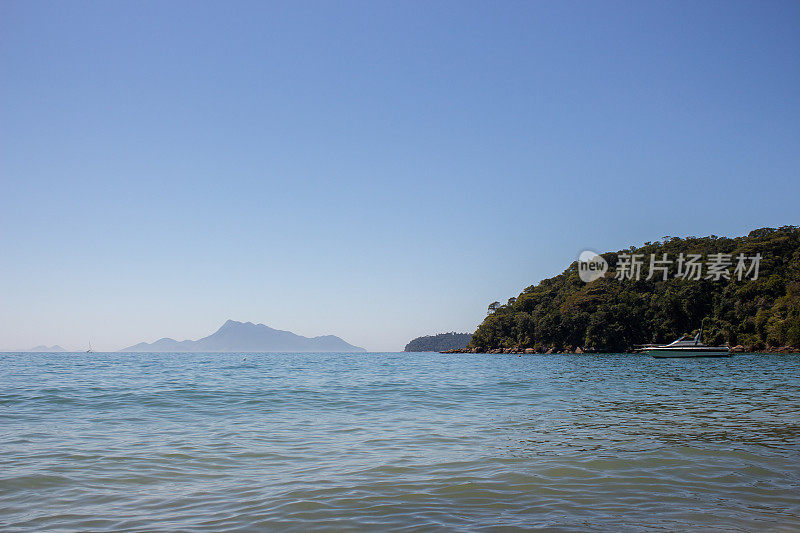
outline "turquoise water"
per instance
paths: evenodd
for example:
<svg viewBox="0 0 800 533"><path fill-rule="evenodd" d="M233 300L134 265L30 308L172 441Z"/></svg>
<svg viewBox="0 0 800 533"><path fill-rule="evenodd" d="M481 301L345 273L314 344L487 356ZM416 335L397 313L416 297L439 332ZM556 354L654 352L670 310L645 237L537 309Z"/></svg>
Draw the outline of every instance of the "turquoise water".
<svg viewBox="0 0 800 533"><path fill-rule="evenodd" d="M643 356L510 356L415 354L247 354L136 354L0 354L0 531L89 531L438 530L506 530L540 528L559 530L634 531L649 530L800 531L800 356L738 356L730 359L656 360Z"/></svg>

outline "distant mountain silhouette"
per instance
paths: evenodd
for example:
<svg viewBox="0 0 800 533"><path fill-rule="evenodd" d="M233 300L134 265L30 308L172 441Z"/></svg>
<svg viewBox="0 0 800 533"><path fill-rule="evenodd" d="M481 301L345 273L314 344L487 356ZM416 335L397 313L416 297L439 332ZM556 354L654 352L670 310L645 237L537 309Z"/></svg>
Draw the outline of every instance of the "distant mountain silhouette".
<svg viewBox="0 0 800 533"><path fill-rule="evenodd" d="M229 320L213 334L195 341L189 340L179 341L169 338L163 338L152 343L141 343L119 350L123 352L366 352L364 348L354 346L335 336L328 335L309 338L286 331L274 329L262 324L245 323Z"/></svg>
<svg viewBox="0 0 800 533"><path fill-rule="evenodd" d="M24 351L31 352L65 352L66 350L58 345L49 346L40 345Z"/></svg>

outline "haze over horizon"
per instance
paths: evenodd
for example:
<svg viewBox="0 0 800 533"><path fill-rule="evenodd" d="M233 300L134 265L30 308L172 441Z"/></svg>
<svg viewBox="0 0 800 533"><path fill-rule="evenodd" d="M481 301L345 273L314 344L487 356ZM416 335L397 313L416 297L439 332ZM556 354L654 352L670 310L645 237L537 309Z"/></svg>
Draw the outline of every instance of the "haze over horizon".
<svg viewBox="0 0 800 533"><path fill-rule="evenodd" d="M504 301L532 283L560 273L584 250L616 250L666 236L743 235L756 228L800 223L800 6L797 2L672 4L484 3L258 3L6 2L0 4L0 143L0 349L19 349L42 345L109 351L162 338L200 339L229 319L257 323L309 337L331 334L371 351L399 351L413 338L440 332L473 332L493 300Z"/></svg>

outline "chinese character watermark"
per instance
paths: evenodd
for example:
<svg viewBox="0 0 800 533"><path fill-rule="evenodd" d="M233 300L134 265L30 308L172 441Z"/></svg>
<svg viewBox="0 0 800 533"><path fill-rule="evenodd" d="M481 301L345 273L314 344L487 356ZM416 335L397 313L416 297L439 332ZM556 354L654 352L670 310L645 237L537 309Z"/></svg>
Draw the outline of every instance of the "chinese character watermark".
<svg viewBox="0 0 800 533"><path fill-rule="evenodd" d="M745 279L757 280L762 256L759 252L751 256L740 253L734 258L733 254L717 253L709 254L704 261L701 254L681 253L675 258L670 258L669 254L663 252L659 258L656 254L650 254L647 262L644 254L628 253L620 253L617 257L616 267L613 278L619 280L627 280L638 281L642 279L644 265L649 265L645 280L667 281L674 265L674 278L689 280L699 280L703 279L715 281L734 279L738 281ZM596 252L585 251L580 254L577 265L580 278L587 283L605 276L608 269L608 262Z"/></svg>
<svg viewBox="0 0 800 533"><path fill-rule="evenodd" d="M746 276L752 273L752 280L758 279L760 261L762 257L760 253L756 253L756 255L749 258L751 261L750 266L745 273L745 260L747 259L743 253L740 253L737 257L738 261L733 273L736 275L738 281L741 281L743 276Z"/></svg>
<svg viewBox="0 0 800 533"><path fill-rule="evenodd" d="M618 258L617 267L615 278L620 280L629 279L634 279L638 281L640 279L643 254L619 254Z"/></svg>
<svg viewBox="0 0 800 533"><path fill-rule="evenodd" d="M683 253L680 253L678 259L676 277L684 278L685 279L698 280L701 278L702 270L702 264L700 261L703 257L699 254L687 254L685 257Z"/></svg>

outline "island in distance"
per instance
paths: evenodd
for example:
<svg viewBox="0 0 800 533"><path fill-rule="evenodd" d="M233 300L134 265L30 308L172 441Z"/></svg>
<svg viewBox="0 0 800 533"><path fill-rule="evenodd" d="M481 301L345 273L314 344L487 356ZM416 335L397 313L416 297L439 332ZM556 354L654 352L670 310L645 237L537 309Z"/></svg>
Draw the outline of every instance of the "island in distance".
<svg viewBox="0 0 800 533"><path fill-rule="evenodd" d="M409 342L404 349L405 352L440 352L448 350L464 349L469 343L473 334L467 333L461 333L452 332L448 333L443 333L435 335L418 337Z"/></svg>
<svg viewBox="0 0 800 533"><path fill-rule="evenodd" d="M58 345L48 346L44 345L40 345L23 351L32 352L50 353L61 352L67 351L62 347Z"/></svg>
<svg viewBox="0 0 800 533"><path fill-rule="evenodd" d="M179 341L169 338L163 338L152 343L141 343L119 350L123 352L366 352L364 348L351 345L339 337L331 335L319 336L311 338L298 335L291 332L274 329L263 324L246 323L228 320L214 333L208 336L194 341L190 340Z"/></svg>

